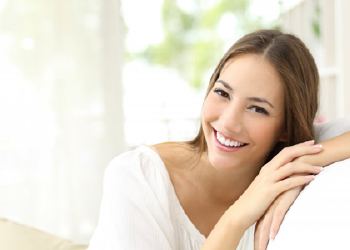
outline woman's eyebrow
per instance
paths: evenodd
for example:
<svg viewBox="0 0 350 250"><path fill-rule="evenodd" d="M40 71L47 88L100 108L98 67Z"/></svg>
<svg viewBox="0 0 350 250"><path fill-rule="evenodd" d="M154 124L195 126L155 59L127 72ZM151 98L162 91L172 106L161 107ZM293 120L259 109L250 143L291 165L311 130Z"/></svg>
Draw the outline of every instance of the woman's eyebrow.
<svg viewBox="0 0 350 250"><path fill-rule="evenodd" d="M220 83L226 88L232 91L233 91L232 87L226 82L220 79L216 81L216 82Z"/></svg>
<svg viewBox="0 0 350 250"><path fill-rule="evenodd" d="M255 102L264 103L265 103L271 107L272 108L274 108L274 106L267 100L263 98L259 97L250 97L247 99Z"/></svg>
<svg viewBox="0 0 350 250"><path fill-rule="evenodd" d="M269 101L264 98L258 97L249 97L248 100L260 103L265 103L271 107L271 108L275 108L274 107ZM217 82L222 84L223 86L231 91L233 91L233 89L228 83L221 79L220 79L215 82Z"/></svg>

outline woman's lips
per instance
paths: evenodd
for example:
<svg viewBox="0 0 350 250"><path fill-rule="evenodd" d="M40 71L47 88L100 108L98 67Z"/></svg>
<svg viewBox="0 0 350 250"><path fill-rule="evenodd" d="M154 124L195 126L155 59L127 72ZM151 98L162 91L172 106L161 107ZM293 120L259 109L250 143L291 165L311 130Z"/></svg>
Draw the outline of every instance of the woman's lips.
<svg viewBox="0 0 350 250"><path fill-rule="evenodd" d="M220 149L219 150L227 152L235 152L242 149L243 148L247 145L249 144L245 144L241 146L235 147L228 146L221 144L218 140L217 136L217 132L214 128L213 130L214 132L213 134L216 147Z"/></svg>

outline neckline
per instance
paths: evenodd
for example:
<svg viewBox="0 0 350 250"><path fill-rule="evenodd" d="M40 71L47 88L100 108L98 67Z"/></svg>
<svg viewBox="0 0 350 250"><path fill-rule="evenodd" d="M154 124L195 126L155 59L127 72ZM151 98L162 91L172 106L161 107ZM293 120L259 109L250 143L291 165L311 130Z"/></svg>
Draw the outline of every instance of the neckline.
<svg viewBox="0 0 350 250"><path fill-rule="evenodd" d="M175 189L166 166L159 154L153 147L146 145L142 145L142 147L146 149L155 156L155 157L160 164L159 163L160 169L160 170L168 183L169 184L171 196L175 203L176 209L177 214L183 218L180 222L185 228L193 234L194 234L197 239L203 241L205 241L206 238L198 229L192 222L186 213L180 202L178 197L175 191Z"/></svg>

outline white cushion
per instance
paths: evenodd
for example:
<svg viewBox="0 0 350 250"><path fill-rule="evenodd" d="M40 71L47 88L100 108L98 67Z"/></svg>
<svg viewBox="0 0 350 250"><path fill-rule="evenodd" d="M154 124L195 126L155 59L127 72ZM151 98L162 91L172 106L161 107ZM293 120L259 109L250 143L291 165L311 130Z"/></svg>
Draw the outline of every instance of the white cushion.
<svg viewBox="0 0 350 250"><path fill-rule="evenodd" d="M346 132L346 131L350 131L350 119L348 118L340 118L326 123L320 124L314 126L316 139L318 141L323 141L339 135Z"/></svg>
<svg viewBox="0 0 350 250"><path fill-rule="evenodd" d="M332 164L327 167L303 190L286 215L279 232L274 240L269 243L268 250L306 250L315 249L319 250L340 249L349 249L350 231L350 159Z"/></svg>
<svg viewBox="0 0 350 250"><path fill-rule="evenodd" d="M22 225L8 220L0 217L0 249L3 250L83 250L87 248L87 246L75 244L72 242L50 234L33 228L28 226Z"/></svg>

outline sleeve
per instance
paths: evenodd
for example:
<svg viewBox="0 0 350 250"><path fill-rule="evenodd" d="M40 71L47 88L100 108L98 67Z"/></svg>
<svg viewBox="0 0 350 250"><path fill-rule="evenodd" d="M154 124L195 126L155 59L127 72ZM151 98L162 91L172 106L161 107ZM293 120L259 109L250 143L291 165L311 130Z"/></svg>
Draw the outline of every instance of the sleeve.
<svg viewBox="0 0 350 250"><path fill-rule="evenodd" d="M156 216L162 211L155 211L158 207L149 191L149 189L141 177L131 171L124 171L128 168L134 168L133 164L137 164L130 159L126 159L122 157L118 157L107 168L104 175L102 199L98 224L90 241L89 250L152 250L159 249L166 250L174 249L171 245L171 235L162 229L162 224Z"/></svg>

